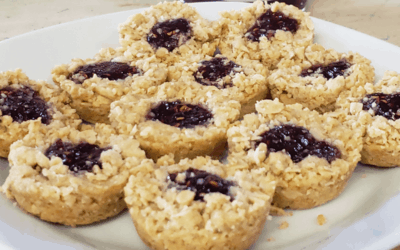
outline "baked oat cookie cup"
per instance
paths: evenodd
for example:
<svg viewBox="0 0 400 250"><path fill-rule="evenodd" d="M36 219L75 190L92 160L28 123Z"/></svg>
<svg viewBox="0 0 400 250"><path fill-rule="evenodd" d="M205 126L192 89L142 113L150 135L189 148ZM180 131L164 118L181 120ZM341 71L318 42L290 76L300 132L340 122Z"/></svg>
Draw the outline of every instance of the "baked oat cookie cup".
<svg viewBox="0 0 400 250"><path fill-rule="evenodd" d="M167 76L167 69L165 64L153 56L145 59L134 60L130 59L124 55L124 49L120 48L115 49L111 48L100 49L100 52L90 59L73 59L70 63L57 66L52 70L53 81L69 94L72 100L71 106L76 109L81 118L92 123L109 123L108 117L111 103L129 92L144 94L150 93L155 90L155 86L159 85L165 81Z"/></svg>
<svg viewBox="0 0 400 250"><path fill-rule="evenodd" d="M339 53L332 49L326 49L322 46L318 44L314 44L307 47L304 54L304 59L298 60L283 60L279 63L278 68L270 75L268 79L270 86L272 98L278 98L282 103L289 104L299 103L312 110L316 110L320 112L334 111L337 99L341 93L364 85L368 82L373 82L375 76L374 69L369 60L356 53L351 52L347 53Z"/></svg>
<svg viewBox="0 0 400 250"><path fill-rule="evenodd" d="M221 17L219 21L222 27L221 38L220 42L218 46L223 55L227 55L232 54L233 57L238 58L244 57L262 61L268 68L274 68L282 58L289 58L302 57L304 53L304 48L313 43L314 33L314 25L308 14L291 5L276 2L272 4L267 4L263 1L257 0L250 6L239 11L226 11L220 13Z"/></svg>
<svg viewBox="0 0 400 250"><path fill-rule="evenodd" d="M356 116L361 123L365 126L365 134L363 138L363 148L361 152L361 162L365 164L374 165L380 167L388 167L399 166L400 158L400 95L400 74L393 71L386 71L382 79L377 84L368 83L364 86L357 89L351 96L345 95L341 98L340 106L346 110L351 115Z"/></svg>
<svg viewBox="0 0 400 250"><path fill-rule="evenodd" d="M192 84L177 82L167 82L160 86L158 91L151 97L129 94L111 104L110 120L112 126L116 128L119 133L132 135L140 142L141 148L145 150L148 157L155 160L164 155L173 153L177 161L184 158L193 158L197 156L211 155L218 158L226 146L226 132L231 123L238 119L240 111L240 103L226 98L218 93L212 93Z"/></svg>
<svg viewBox="0 0 400 250"><path fill-rule="evenodd" d="M19 207L29 213L46 221L72 226L90 224L116 215L126 208L123 193L123 188L126 184L131 171L145 158L145 153L139 147L139 143L131 137L122 135L114 135L115 131L105 124L99 124L93 129L86 129L82 131L65 128L54 130L49 130L48 133L32 132L23 139L16 142L12 145L9 160L11 167L9 175L2 187L3 191L9 199L16 201Z"/></svg>
<svg viewBox="0 0 400 250"><path fill-rule="evenodd" d="M120 43L127 51L130 55L140 58L144 58L153 55L168 63L176 61L183 57L188 57L195 54L213 55L218 42L215 38L220 35L220 25L216 22L211 22L201 17L195 8L187 4L176 1L172 2L165 2L152 6L141 13L129 17L127 21L119 25Z"/></svg>
<svg viewBox="0 0 400 250"><path fill-rule="evenodd" d="M175 81L192 82L206 89L214 90L231 99L239 101L241 105L241 117L245 114L250 113L255 111L255 102L266 98L268 94L268 84L266 79L269 71L265 66L256 60L244 59L238 59L228 58L223 55L217 55L214 57L206 56L194 61L184 61L178 62L169 67L169 79Z"/></svg>
<svg viewBox="0 0 400 250"><path fill-rule="evenodd" d="M43 129L51 128L61 128L66 126L76 128L81 122L75 110L71 109L68 105L69 101L68 95L56 86L47 83L43 81L34 81L29 79L19 68L13 71L0 72L0 157L7 157L9 153L9 149L11 144L16 141L23 138L33 127L43 127Z"/></svg>
<svg viewBox="0 0 400 250"><path fill-rule="evenodd" d="M214 161L207 157L199 157L192 160L185 159L174 165L174 158L162 157L156 165L152 161L143 162L141 171L131 176L125 190L125 199L138 234L147 246L154 249L247 249L256 241L262 230L269 212L271 199L274 193L276 184L274 178L263 169L229 172L229 168L218 161Z"/></svg>
<svg viewBox="0 0 400 250"><path fill-rule="evenodd" d="M321 205L335 198L343 191L357 164L360 159L360 153L362 146L362 130L360 125L352 121L344 122L340 119L344 114L339 112L332 112L321 115L314 111L310 111L299 104L285 106L276 99L272 101L266 100L257 103L256 108L258 114L245 115L243 120L228 130L228 138L229 152L228 161L240 167L239 162L246 160L251 168L265 168L278 178L277 189L273 201L274 205L281 208L306 209Z"/></svg>

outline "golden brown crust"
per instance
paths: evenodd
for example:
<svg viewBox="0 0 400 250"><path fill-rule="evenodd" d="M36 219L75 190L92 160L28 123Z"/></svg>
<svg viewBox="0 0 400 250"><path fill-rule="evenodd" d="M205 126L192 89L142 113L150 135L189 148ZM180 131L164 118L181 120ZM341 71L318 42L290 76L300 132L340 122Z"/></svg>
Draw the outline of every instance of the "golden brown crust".
<svg viewBox="0 0 400 250"><path fill-rule="evenodd" d="M241 105L241 117L245 114L250 113L255 111L255 103L260 100L265 99L268 94L268 85L267 81L268 69L262 64L255 60L228 58L223 55L218 55L214 57L206 56L199 56L195 59L193 56L189 61L184 61L178 62L169 67L169 79L173 81L181 81L198 85L205 89L205 91L210 90L217 92L233 100L239 101ZM197 82L194 76L202 62L211 60L213 58L225 58L226 62L232 61L239 66L229 75L225 77L220 85L232 84L232 87L218 88L215 86L206 86Z"/></svg>
<svg viewBox="0 0 400 250"><path fill-rule="evenodd" d="M283 208L304 209L313 207L323 204L336 197L341 193L360 158L362 129L357 124L345 123L338 119L344 114L338 112L320 115L315 111L310 111L299 104L285 106L276 99L272 101L262 101L257 103L256 107L258 114L247 114L242 121L228 130L228 142L230 154L227 161L237 164L241 161L250 161L252 169L262 167L271 171L279 179L273 205ZM288 123L304 127L317 139L326 141L340 150L342 156L329 164L327 160L313 156L309 156L297 163L293 163L289 155L282 152L270 152L266 158L267 146L262 142L255 150L251 144L260 137L259 135L277 125Z"/></svg>
<svg viewBox="0 0 400 250"><path fill-rule="evenodd" d="M199 157L192 160L185 159L175 165L172 156L161 158L157 164L150 162L143 162L140 171L130 177L129 183L125 188L126 202L139 235L146 244L153 249L246 249L256 241L264 226L270 206L270 202L274 192L275 184L273 177L262 169L229 172L229 168L217 161L213 161L209 158ZM204 195L204 202L194 200L194 192L187 190L180 191L175 188L168 188L167 175L171 173L184 171L190 167L207 171L234 182L238 185L230 188L230 193L234 199L230 202L230 197L219 193L212 193Z"/></svg>
<svg viewBox="0 0 400 250"><path fill-rule="evenodd" d="M50 107L49 112L51 116L51 121L49 125L43 124L40 119L24 121L20 123L13 120L11 116L6 115L2 116L0 110L0 157L7 157L9 153L9 149L11 144L16 141L23 138L28 132L36 127L43 127L43 129L47 129L47 127L59 127L70 126L76 128L81 122L75 110L74 110L68 105L69 101L68 95L56 86L47 83L43 81L34 81L29 79L19 68L14 71L0 72L0 89L9 86L16 88L24 86L28 86L37 91L40 97L47 102Z"/></svg>
<svg viewBox="0 0 400 250"><path fill-rule="evenodd" d="M118 100L121 96L131 92L142 94L151 93L157 85L161 84L166 80L167 74L167 70L166 65L154 57L149 57L145 59L134 60L127 58L124 54L124 49L120 48L115 49L109 48L104 48L92 58L84 60L76 58L71 61L71 63L57 66L52 70L53 81L69 94L72 101L71 106L76 109L81 118L89 122L96 123L96 122L109 123L108 116L111 102ZM129 65L137 68L142 73L130 76L122 80L110 80L106 78L102 78L95 76L85 80L82 84L78 84L68 78L73 74L77 68L84 65L102 62L107 62L107 61L128 63Z"/></svg>
<svg viewBox="0 0 400 250"><path fill-rule="evenodd" d="M298 60L283 60L278 64L278 69L273 72L268 79L270 85L272 98L277 98L282 102L286 104L292 104L299 103L312 110L323 112L334 110L337 99L341 93L345 92L374 81L374 69L369 60L356 53L351 52L347 53L339 53L332 49L326 49L318 44L314 44L307 47L304 55L304 59ZM339 61L344 60L351 64L350 68L345 72L345 76L340 76L328 80L321 74L316 74L305 77L300 76L303 70L309 68L314 65L326 65L330 63Z"/></svg>
<svg viewBox="0 0 400 250"><path fill-rule="evenodd" d="M108 126L99 124L93 129L86 128L81 131L69 128L64 128L49 130L45 133L38 131L32 131L22 140L17 141L12 145L9 160L11 168L10 173L2 188L9 199L16 200L19 206L26 211L47 221L73 226L93 223L115 215L126 208L123 198L123 188L126 184L130 173L144 158L144 152L139 149L139 143L129 136L115 135L115 131ZM83 141L103 147L111 147L112 148L102 152L100 158L102 165L101 169L96 165L91 172L84 171L77 173L72 173L59 157L46 157L44 153L50 145L58 139L77 144Z"/></svg>
<svg viewBox="0 0 400 250"><path fill-rule="evenodd" d="M314 26L309 16L309 13L303 12L294 6L276 2L270 5L263 2L264 1L257 0L250 6L239 11L227 11L220 13L221 17L219 21L222 27L221 40L218 46L223 54L227 55L232 54L233 57L240 58L244 57L262 61L267 67L274 68L282 58L292 58L297 57L301 58L304 53L304 48L312 43L314 35ZM244 36L248 29L253 26L259 16L268 10L269 8L274 12L279 11L292 18L296 19L299 23L299 29L293 34L287 31L277 30L274 36L268 40L267 38L261 38L259 42L254 42L249 40Z"/></svg>
<svg viewBox="0 0 400 250"><path fill-rule="evenodd" d="M214 39L220 34L220 26L215 22L211 22L201 17L195 8L187 4L184 4L178 1L160 3L151 7L143 12L129 17L127 21L119 25L120 43L132 57L143 58L154 55L158 58L162 59L167 64L178 61L182 59L181 57L187 58L195 54L213 55L218 41ZM177 18L183 18L188 20L193 32L192 37L182 45L170 52L165 48L154 49L147 41L147 35L156 23Z"/></svg>
<svg viewBox="0 0 400 250"><path fill-rule="evenodd" d="M378 93L391 94L400 93L400 76L397 72L391 71L386 71L382 79L376 84L368 83L364 86L357 88L352 94L344 93L340 101L340 107L346 111L350 115L354 115L365 127L365 134L363 140L363 149L361 153L361 162L366 164L373 165L380 167L388 167L399 166L400 158L400 120L391 120L381 116L375 116L373 110L363 110L363 106L361 102L366 94Z"/></svg>
<svg viewBox="0 0 400 250"><path fill-rule="evenodd" d="M155 160L161 156L171 153L175 154L175 159L178 160L188 157L193 158L200 155L206 155L219 156L219 149L225 145L226 141L226 131L231 123L238 119L240 110L240 104L236 101L228 99L220 94L205 90L198 86L191 84L180 82L168 82L160 86L157 92L151 97L130 94L123 97L118 101L112 103L111 107L110 118L112 126L116 128L119 133L132 135L140 142L141 146L146 152L149 157ZM200 104L210 110L213 116L205 125L192 128L180 128L168 125L158 121L148 120L146 117L150 110L162 101L176 101L178 100L190 104Z"/></svg>

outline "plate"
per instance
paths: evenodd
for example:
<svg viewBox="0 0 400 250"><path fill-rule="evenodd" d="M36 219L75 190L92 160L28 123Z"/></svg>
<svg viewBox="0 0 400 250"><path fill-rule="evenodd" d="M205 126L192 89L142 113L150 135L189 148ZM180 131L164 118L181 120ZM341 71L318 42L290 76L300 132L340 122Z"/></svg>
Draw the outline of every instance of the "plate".
<svg viewBox="0 0 400 250"><path fill-rule="evenodd" d="M261 236L251 249L383 249L387 249L400 244L400 214L397 210L400 206L400 168L381 169L363 166L358 166L343 193L337 199L317 208L301 211L295 211L292 217L274 217L267 223ZM32 79L51 80L50 71L55 65L69 62L73 57L90 58L102 48L118 46L118 24L123 22L131 15L143 11L143 8L130 11L120 12L76 21L58 25L25 34L0 42L0 71L11 70L19 67ZM47 223L24 213L2 195L0 199L0 248L5 249L24 249L39 248L43 250L63 249L148 249L140 240L127 212L106 221L92 225L73 228ZM376 79L380 79L386 69L400 72L400 48L380 40L344 27L333 24L313 17L315 27L315 41L326 47L342 52L355 51L370 59L376 70ZM218 19L218 12L224 10L238 10L249 5L244 3L199 3L193 4L204 17L213 20ZM9 167L5 160L0 160L0 183L3 183L7 176ZM318 214L323 214L327 219L327 223L321 227L317 223ZM290 224L287 229L279 230L279 223L286 221ZM266 240L273 238L274 242Z"/></svg>

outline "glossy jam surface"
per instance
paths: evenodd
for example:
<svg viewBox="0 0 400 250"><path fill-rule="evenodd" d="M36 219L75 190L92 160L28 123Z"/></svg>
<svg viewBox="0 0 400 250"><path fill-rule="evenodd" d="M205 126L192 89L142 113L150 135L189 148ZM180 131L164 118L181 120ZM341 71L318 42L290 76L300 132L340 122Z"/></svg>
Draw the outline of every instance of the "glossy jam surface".
<svg viewBox="0 0 400 250"><path fill-rule="evenodd" d="M111 80L122 80L128 77L136 74L140 74L140 71L135 67L130 66L126 63L116 62L111 62L103 62L91 64L83 65L77 68L74 73L68 76L68 79L72 80L77 84L82 84L85 80L93 77L93 75L97 75L97 77L104 78Z"/></svg>
<svg viewBox="0 0 400 250"><path fill-rule="evenodd" d="M301 161L305 158L310 155L316 156L320 158L325 158L330 163L336 159L341 157L341 153L338 148L329 144L324 141L320 141L316 140L306 128L293 125L284 124L273 128L260 135L262 139L256 143L256 148L261 143L266 143L269 152L276 152L285 150L286 153L289 154L293 162L297 163Z"/></svg>
<svg viewBox="0 0 400 250"><path fill-rule="evenodd" d="M232 61L224 57L216 57L207 61L202 61L198 69L194 74L194 77L197 82L203 85L210 86L215 86L220 89L233 86L231 80L234 75L241 70L241 66L238 65Z"/></svg>
<svg viewBox="0 0 400 250"><path fill-rule="evenodd" d="M273 12L269 9L257 19L254 25L246 32L245 36L249 40L255 42L259 42L261 37L267 37L267 40L271 38L276 34L276 30L280 30L287 31L294 33L299 29L299 25L297 20L289 17L279 11Z"/></svg>
<svg viewBox="0 0 400 250"><path fill-rule="evenodd" d="M192 128L198 125L205 125L213 116L210 111L203 107L199 105L185 104L180 101L168 102L161 102L147 114L146 118L149 120L157 120L165 124L180 128Z"/></svg>
<svg viewBox="0 0 400 250"><path fill-rule="evenodd" d="M48 104L40 97L38 93L31 88L26 86L15 88L8 86L7 87L0 89L0 110L2 111L2 115L7 115L11 116L13 120L19 123L30 120L35 120L40 117L42 123L48 125L51 121L51 117L48 110L49 108Z"/></svg>
<svg viewBox="0 0 400 250"><path fill-rule="evenodd" d="M180 173L172 173L168 175L167 180L172 182L168 187L175 187L179 190L189 190L195 192L195 196L194 200L198 200L203 201L206 194L218 192L228 196L230 187L235 185L234 182L226 180L217 175L212 174L205 171L191 168L190 168L185 171ZM231 202L233 199L231 196Z"/></svg>
<svg viewBox="0 0 400 250"><path fill-rule="evenodd" d="M45 151L45 155L50 159L52 156L60 157L64 165L68 166L70 171L77 173L81 171L85 171L92 172L94 166L98 165L101 170L102 164L100 160L100 156L103 151L110 149L110 147L106 148L100 148L99 146L91 144L84 142L77 144L73 144L68 142L64 142L60 139L59 139L54 143Z"/></svg>
<svg viewBox="0 0 400 250"><path fill-rule="evenodd" d="M161 48L161 47L165 48L170 52L183 44L187 41L192 37L192 29L188 20L183 18L179 18L177 19L173 19L162 22L160 22L153 26L153 27L147 36L147 42L151 45L156 49Z"/></svg>
<svg viewBox="0 0 400 250"><path fill-rule="evenodd" d="M347 75L346 71L350 68L351 64L345 60L339 60L341 61L333 62L325 66L320 64L318 65L314 65L311 67L307 69L305 69L301 72L300 76L304 77L309 76L314 76L320 74L321 74L327 79L331 79L335 78L339 76L345 76Z"/></svg>
<svg viewBox="0 0 400 250"><path fill-rule="evenodd" d="M400 118L400 93L391 94L377 93L372 94L368 94L362 99L363 109L367 111L372 110L375 116L382 116L388 119L392 120L396 120Z"/></svg>

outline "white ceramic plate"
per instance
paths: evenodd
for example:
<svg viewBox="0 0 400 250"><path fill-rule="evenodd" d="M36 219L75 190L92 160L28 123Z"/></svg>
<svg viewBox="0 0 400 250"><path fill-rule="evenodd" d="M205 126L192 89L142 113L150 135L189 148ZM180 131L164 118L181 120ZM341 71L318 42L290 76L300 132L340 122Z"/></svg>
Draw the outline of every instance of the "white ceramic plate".
<svg viewBox="0 0 400 250"><path fill-rule="evenodd" d="M358 166L347 187L340 197L320 207L303 211L294 211L293 217L275 217L268 222L262 234L252 249L387 249L400 244L400 214L398 209L400 205L400 168L382 169ZM103 47L118 47L117 26L130 16L143 10L132 10L71 22L32 32L0 42L0 71L11 70L21 68L32 79L50 79L50 72L54 65L69 62L73 57L90 58ZM147 249L138 236L128 214L124 213L117 217L95 225L73 228L46 223L21 211L3 197L0 197L0 249L40 249L44 250L63 249ZM376 79L381 79L385 70L394 70L400 73L400 48L364 34L318 19L313 19L315 26L315 41L329 48L333 48L340 52L355 51L371 60L376 70ZM218 11L236 9L248 6L244 3L203 3L194 5L205 18L218 19ZM3 183L8 173L8 163L4 160L0 160L0 183ZM319 226L316 219L318 214L324 214L328 221L324 226ZM288 221L289 227L284 230L277 230L281 221ZM267 238L273 238L276 240L268 243Z"/></svg>

